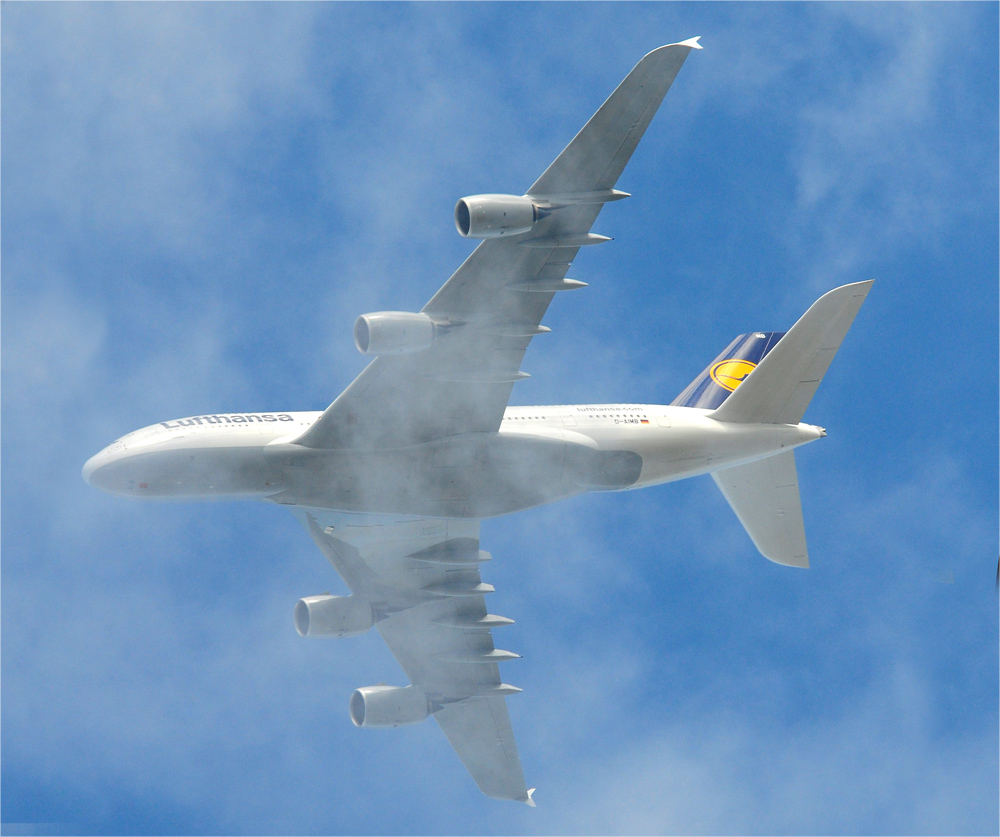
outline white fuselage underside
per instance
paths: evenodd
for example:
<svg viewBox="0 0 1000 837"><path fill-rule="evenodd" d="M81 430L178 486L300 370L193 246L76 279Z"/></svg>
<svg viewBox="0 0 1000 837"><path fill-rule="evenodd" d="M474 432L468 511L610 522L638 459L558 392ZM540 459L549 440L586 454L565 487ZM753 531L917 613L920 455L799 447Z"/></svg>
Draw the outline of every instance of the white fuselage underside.
<svg viewBox="0 0 1000 837"><path fill-rule="evenodd" d="M316 412L216 414L163 422L129 433L87 461L83 477L94 486L116 494L154 499L271 499L277 503L360 512L449 517L490 517L592 490L625 490L676 480L780 453L821 437L823 429L809 425L741 424L715 421L707 410L655 405L611 404L526 407L508 407L498 433L464 434L409 447L368 450L317 450L292 444L322 413Z"/></svg>

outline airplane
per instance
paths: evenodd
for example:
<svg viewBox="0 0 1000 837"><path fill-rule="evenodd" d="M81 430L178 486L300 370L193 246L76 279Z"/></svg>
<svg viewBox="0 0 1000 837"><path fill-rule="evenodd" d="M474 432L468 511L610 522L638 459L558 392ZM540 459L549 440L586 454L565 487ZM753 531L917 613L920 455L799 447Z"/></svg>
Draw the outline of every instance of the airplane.
<svg viewBox="0 0 1000 837"><path fill-rule="evenodd" d="M793 568L809 566L793 449L826 436L825 430L800 420L871 287L870 281L847 284L822 295L787 332L749 332L738 337L670 404L507 405L531 338L550 330L540 323L555 295L584 285L566 275L580 248L610 240L590 231L604 204L627 197L615 184L688 55L702 46L694 38L647 53L525 195L475 195L458 200L454 218L459 235L482 242L420 312L374 312L358 317L353 333L359 352L374 359L325 411L213 413L160 422L125 435L85 462L82 475L90 485L114 494L145 499L260 499L289 507L352 592L349 596L309 595L294 605L294 625L301 636L348 637L377 628L409 679L410 685L359 687L348 700L349 717L357 727L394 727L434 717L482 792L495 798L535 804L524 777L505 699L522 690L501 680L499 665L520 655L495 647L493 633L513 620L487 612L485 596L495 591L480 572L491 558L479 542L480 521L591 491L626 491L710 473L762 556Z"/></svg>

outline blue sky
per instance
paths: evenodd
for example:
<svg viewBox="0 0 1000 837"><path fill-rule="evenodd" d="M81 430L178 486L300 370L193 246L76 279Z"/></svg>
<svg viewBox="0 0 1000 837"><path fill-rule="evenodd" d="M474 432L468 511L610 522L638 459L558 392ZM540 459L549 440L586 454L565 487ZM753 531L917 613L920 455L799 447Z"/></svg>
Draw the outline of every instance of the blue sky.
<svg viewBox="0 0 1000 837"><path fill-rule="evenodd" d="M2 813L7 833L998 833L997 441L998 13L997 4L279 4L6 4L2 31ZM365 365L350 338L355 316L374 309L418 310L471 251L450 219L458 196L525 190L647 50L702 35L618 186L635 197L606 207L593 230L616 241L580 254L573 275L591 287L556 300L545 321L554 333L532 343L512 403L669 402L738 332L787 328L824 290L871 277L877 282L807 414L830 434L797 457L813 569L798 573L761 559L708 477L637 492L589 496L483 524L494 610L516 619L502 643L525 656L504 671L525 693L508 702L536 810L481 797L434 723L384 733L354 729L346 713L353 688L403 676L376 634L327 644L298 638L290 614L298 597L344 588L287 512L264 504L135 504L87 488L78 472L86 458L125 432L167 418L218 411L324 408Z"/></svg>

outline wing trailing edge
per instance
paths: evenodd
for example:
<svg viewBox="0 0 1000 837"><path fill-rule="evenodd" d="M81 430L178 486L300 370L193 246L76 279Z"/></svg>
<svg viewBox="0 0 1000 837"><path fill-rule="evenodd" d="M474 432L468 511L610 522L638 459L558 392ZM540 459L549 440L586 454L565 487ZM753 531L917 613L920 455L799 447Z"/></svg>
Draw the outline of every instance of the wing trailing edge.
<svg viewBox="0 0 1000 837"><path fill-rule="evenodd" d="M479 548L479 520L462 519L382 517L294 507L293 511L355 596L370 603L380 617L374 625L417 691L425 695L432 707L431 714L482 792L494 798L525 802L530 800L505 700L521 690L502 681L498 666L520 655L494 647L492 629L511 624L513 620L486 612L484 594L492 592L493 586L482 582L478 569L490 556Z"/></svg>

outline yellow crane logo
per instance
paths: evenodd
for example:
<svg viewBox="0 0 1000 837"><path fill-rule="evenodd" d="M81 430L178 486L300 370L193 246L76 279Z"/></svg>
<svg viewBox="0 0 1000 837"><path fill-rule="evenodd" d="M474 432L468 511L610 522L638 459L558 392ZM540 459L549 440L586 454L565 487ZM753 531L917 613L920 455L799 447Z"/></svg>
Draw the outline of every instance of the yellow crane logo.
<svg viewBox="0 0 1000 837"><path fill-rule="evenodd" d="M710 376L718 385L730 391L734 391L757 365L753 362L740 359L727 359L715 363L710 369Z"/></svg>

